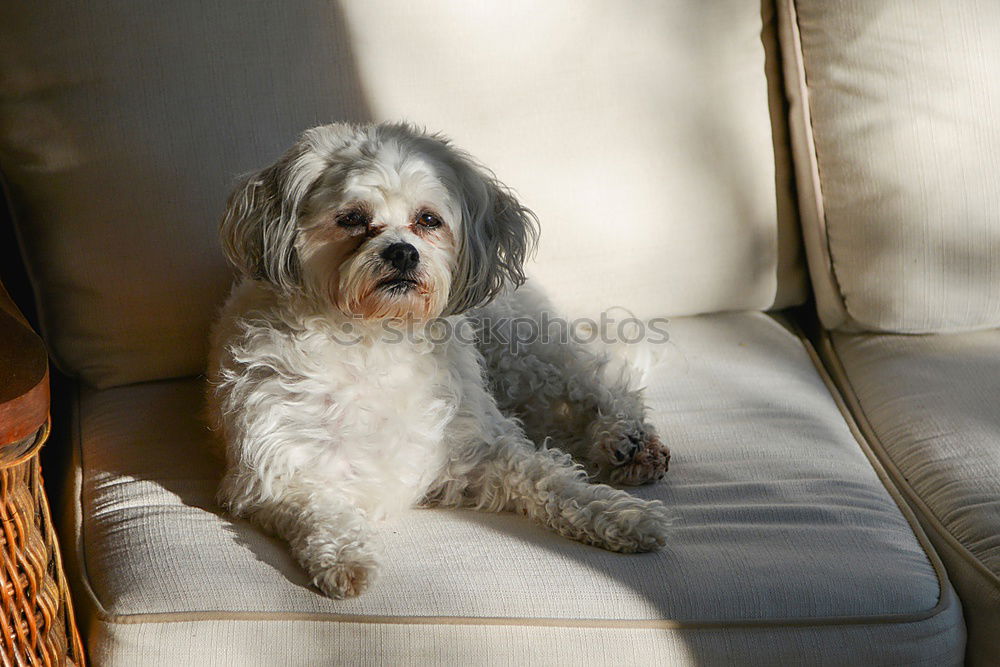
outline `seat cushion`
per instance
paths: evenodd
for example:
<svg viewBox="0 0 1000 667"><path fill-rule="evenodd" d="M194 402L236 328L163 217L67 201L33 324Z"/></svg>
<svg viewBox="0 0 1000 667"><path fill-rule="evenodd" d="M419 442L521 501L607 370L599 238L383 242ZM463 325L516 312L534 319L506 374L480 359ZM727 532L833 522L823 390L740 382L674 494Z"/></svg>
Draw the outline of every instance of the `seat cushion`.
<svg viewBox="0 0 1000 667"><path fill-rule="evenodd" d="M798 260L799 235L785 178L776 189L760 3L737 0L623 3L614 0L480 3L433 0L414 4L383 0L275 2L168 2L152 6L121 0L98 0L74 6L51 0L0 6L0 144L0 166L8 183L49 346L63 370L99 387L196 374L204 369L209 326L231 279L217 240L217 222L238 175L271 163L309 126L336 121L410 120L450 136L500 175L542 219L542 241L531 273L551 286L563 305L597 313L608 306L625 306L641 317L782 306L804 299L803 265Z"/></svg>
<svg viewBox="0 0 1000 667"><path fill-rule="evenodd" d="M882 460L915 509L945 562L963 604L969 633L969 655L971 664L994 664L1000 651L1000 499L1000 331L930 336L861 335L834 334L825 350L856 416Z"/></svg>
<svg viewBox="0 0 1000 667"><path fill-rule="evenodd" d="M91 658L101 665L302 664L360 663L375 656L387 663L418 662L536 664L717 664L737 658L748 664L959 665L965 644L961 612L940 564L893 489L887 488L851 430L799 338L761 312L674 319L647 380L653 419L673 449L672 468L665 480L634 493L664 500L677 515L665 548L656 554L616 555L552 535L519 516L444 510L414 510L383 525L386 565L376 586L355 600L333 601L315 592L282 543L220 513L213 500L219 471L200 415L203 387L197 378L81 392L77 406L74 474L70 478L68 538Z"/></svg>
<svg viewBox="0 0 1000 667"><path fill-rule="evenodd" d="M1000 125L995 120L1000 104L1000 4L991 0L778 0L801 209L811 275L820 314L827 328L904 333L948 332L1000 327L1000 185Z"/></svg>

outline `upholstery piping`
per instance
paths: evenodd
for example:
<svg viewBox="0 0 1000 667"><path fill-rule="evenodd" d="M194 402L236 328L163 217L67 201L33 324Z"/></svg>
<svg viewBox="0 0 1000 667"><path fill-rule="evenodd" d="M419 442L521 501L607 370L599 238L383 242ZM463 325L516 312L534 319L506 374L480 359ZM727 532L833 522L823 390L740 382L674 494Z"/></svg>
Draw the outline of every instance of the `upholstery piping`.
<svg viewBox="0 0 1000 667"><path fill-rule="evenodd" d="M795 171L798 177L802 228L808 251L811 245L817 252L807 252L807 262L815 291L829 297L816 299L823 304L821 315L827 328L842 328L853 331L858 328L848 311L843 291L837 278L830 247L818 155L809 100L809 94L799 22L794 0L779 0L779 11L784 20L780 21L783 53L787 52L785 73L790 102L789 111L790 136L793 145L792 158L799 158L795 163ZM791 43L787 49L786 41Z"/></svg>

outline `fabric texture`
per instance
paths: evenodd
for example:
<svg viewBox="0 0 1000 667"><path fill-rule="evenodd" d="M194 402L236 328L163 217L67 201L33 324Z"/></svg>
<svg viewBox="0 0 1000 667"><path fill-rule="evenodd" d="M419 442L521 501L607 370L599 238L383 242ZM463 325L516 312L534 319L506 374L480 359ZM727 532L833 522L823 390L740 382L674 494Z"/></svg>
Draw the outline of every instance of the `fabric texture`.
<svg viewBox="0 0 1000 667"><path fill-rule="evenodd" d="M805 240L820 315L826 328L906 333L948 332L1000 327L1000 184L1000 127L995 120L1000 99L1000 4L987 0L936 0L916 3L908 0L779 0L781 32Z"/></svg>
<svg viewBox="0 0 1000 667"><path fill-rule="evenodd" d="M803 273L787 179L779 173L778 208L760 4L738 0L669 3L553 2L456 3L439 0L414 5L383 0L291 3L178 1L151 6L107 0L72 6L47 0L0 9L0 166L10 186L19 231L37 292L44 332L61 368L98 387L194 374L203 369L208 328L230 281L215 234L226 196L238 175L272 162L307 127L330 121L409 120L443 132L495 170L542 219L541 249L530 271L550 286L564 310L595 314L611 306L626 307L641 317L783 306L803 300Z"/></svg>
<svg viewBox="0 0 1000 667"><path fill-rule="evenodd" d="M993 664L1000 653L1000 575L1000 438L1000 330L931 336L865 335L833 334L830 352L846 394L854 400L854 409L899 485L906 492L942 556L962 600L969 632L969 655L971 664Z"/></svg>
<svg viewBox="0 0 1000 667"><path fill-rule="evenodd" d="M877 474L797 338L765 314L747 313L672 320L669 344L655 346L659 360L646 379L654 422L674 452L666 480L634 492L663 499L677 515L665 550L643 555L616 555L553 536L518 516L420 509L384 524L385 566L378 583L358 599L334 602L313 591L280 542L221 515L213 500L220 465L210 453L209 435L199 419L202 387L198 379L165 381L104 390L84 390L78 402L74 473L69 480L71 559L92 659L102 665L217 664L238 655L242 664L359 663L377 652L395 662L593 663L717 664L736 655L751 664L910 665L960 664L965 642L961 613L940 564Z"/></svg>

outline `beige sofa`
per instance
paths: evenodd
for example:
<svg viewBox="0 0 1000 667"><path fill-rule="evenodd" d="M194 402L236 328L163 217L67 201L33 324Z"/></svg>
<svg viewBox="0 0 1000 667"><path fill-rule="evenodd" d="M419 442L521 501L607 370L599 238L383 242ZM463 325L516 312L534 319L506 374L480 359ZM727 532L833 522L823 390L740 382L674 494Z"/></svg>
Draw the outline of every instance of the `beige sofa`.
<svg viewBox="0 0 1000 667"><path fill-rule="evenodd" d="M70 415L54 424L66 470L47 474L48 487L62 486L63 550L90 659L100 665L539 664L986 665L1000 661L1000 125L1000 5L982 0L747 0L480 2L362 0L293 2L55 3L48 0L0 7L0 165L50 357L69 380ZM376 587L358 599L336 602L318 595L279 542L223 515L212 500L219 471L200 415L207 328L231 281L215 237L216 221L235 176L274 159L304 127L334 120L366 121L403 118L443 131L492 167L541 218L543 242L529 271L569 317L670 317L668 344L638 343L625 352L655 360L645 380L653 418L674 453L668 477L635 493L665 500L677 517L667 546L659 553L622 556L559 539L514 516L423 509L385 525L386 567Z"/></svg>

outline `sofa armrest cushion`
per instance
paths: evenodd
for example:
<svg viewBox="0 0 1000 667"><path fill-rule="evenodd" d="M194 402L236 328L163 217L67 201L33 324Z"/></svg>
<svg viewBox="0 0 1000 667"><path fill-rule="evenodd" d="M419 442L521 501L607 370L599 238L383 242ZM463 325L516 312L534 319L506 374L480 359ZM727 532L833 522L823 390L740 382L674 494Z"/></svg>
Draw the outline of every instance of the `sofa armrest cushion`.
<svg viewBox="0 0 1000 667"><path fill-rule="evenodd" d="M898 333L943 333L1000 327L1000 184L1000 125L995 120L1000 101L1000 3L971 0L933 0L917 3L894 0L779 0L779 15L804 239L820 317L828 329Z"/></svg>

